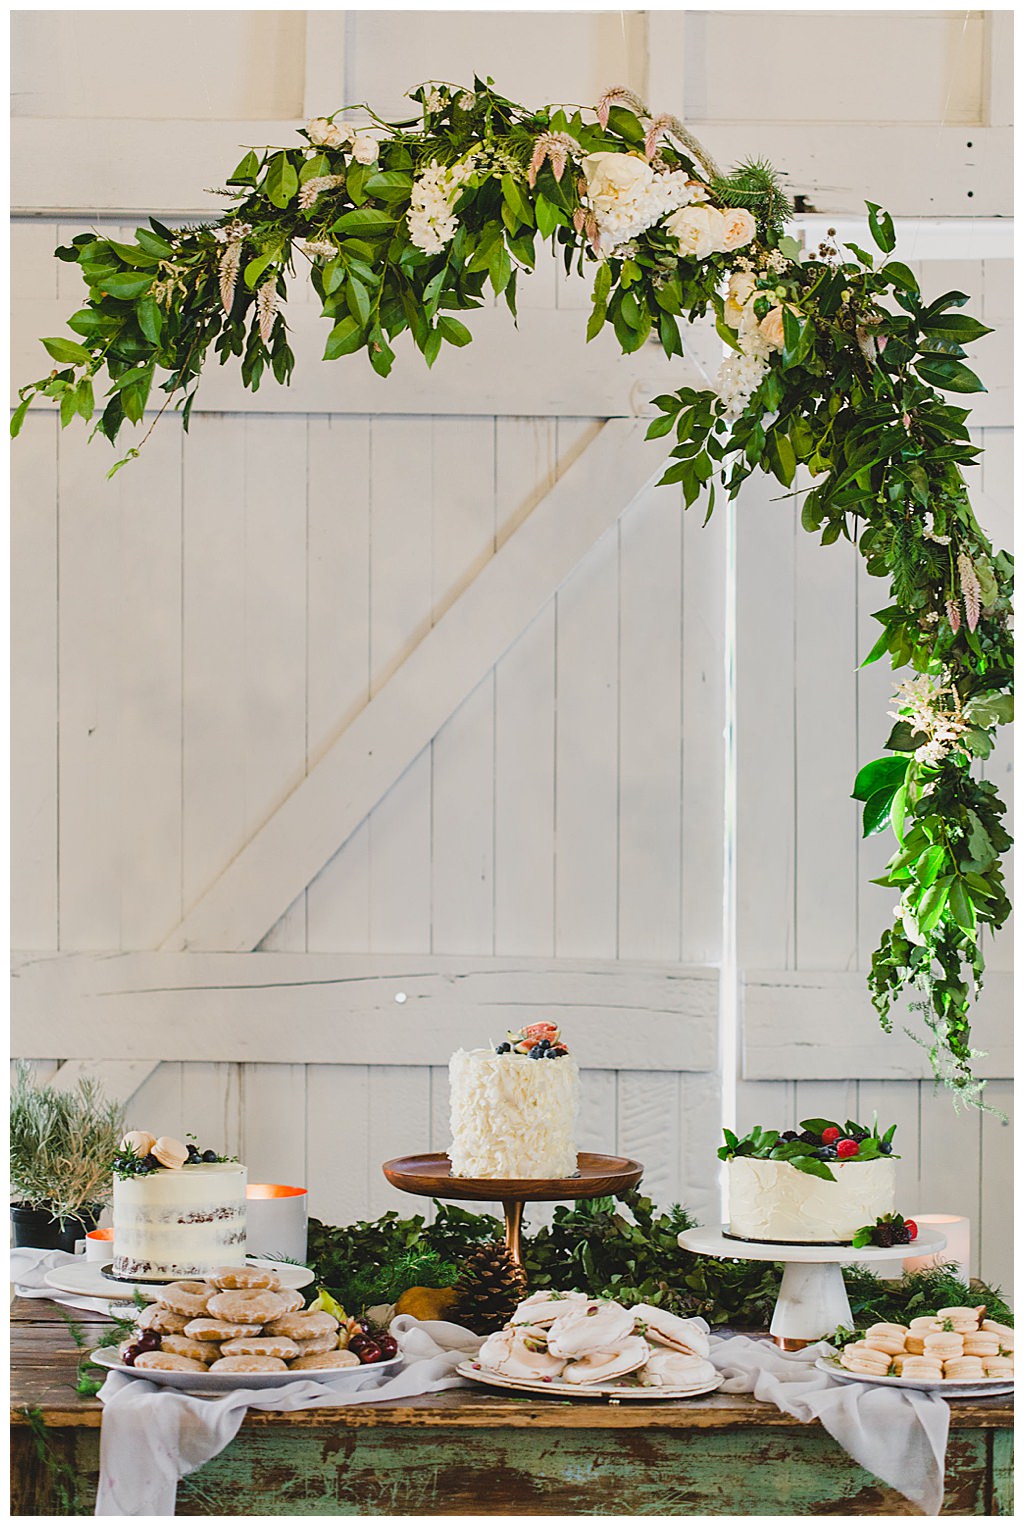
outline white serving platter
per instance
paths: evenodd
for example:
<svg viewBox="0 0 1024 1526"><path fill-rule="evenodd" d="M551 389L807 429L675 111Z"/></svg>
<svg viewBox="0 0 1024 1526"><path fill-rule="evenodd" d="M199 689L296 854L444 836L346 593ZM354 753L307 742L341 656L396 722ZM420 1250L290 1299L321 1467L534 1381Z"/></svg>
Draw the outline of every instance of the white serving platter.
<svg viewBox="0 0 1024 1526"><path fill-rule="evenodd" d="M673 1400L694 1397L715 1391L725 1380L719 1373L712 1380L683 1387L647 1387L621 1381L605 1384L594 1383L585 1385L543 1380L513 1379L471 1361L464 1361L456 1369L460 1375L491 1387L523 1393L574 1398L613 1398L617 1400Z"/></svg>
<svg viewBox="0 0 1024 1526"><path fill-rule="evenodd" d="M89 1360L101 1367L176 1390L202 1395L241 1390L264 1390L303 1380L326 1384L340 1391L354 1391L361 1388L368 1377L393 1369L404 1360L400 1355L378 1363L338 1369L333 1371L323 1369L257 1373L170 1371L129 1367L121 1362L116 1347L95 1349Z"/></svg>
<svg viewBox="0 0 1024 1526"><path fill-rule="evenodd" d="M136 1291L151 1301L157 1300L163 1284L139 1282L133 1283L114 1279L105 1275L102 1263L87 1260L83 1257L72 1263L67 1263L47 1273L44 1279L47 1285L59 1291L122 1303L131 1302ZM292 1289L303 1288L313 1281L314 1275L311 1269L285 1262L255 1259L249 1259L247 1264L271 1267L279 1276L282 1286Z"/></svg>
<svg viewBox="0 0 1024 1526"><path fill-rule="evenodd" d="M931 1392L948 1399L993 1396L1012 1393L1014 1389L1013 1381L1002 1378L992 1378L969 1382L961 1382L945 1379L938 1382L893 1376L874 1376L852 1372L839 1364L838 1357L817 1359L815 1364L818 1369L842 1381L894 1388L909 1389Z"/></svg>

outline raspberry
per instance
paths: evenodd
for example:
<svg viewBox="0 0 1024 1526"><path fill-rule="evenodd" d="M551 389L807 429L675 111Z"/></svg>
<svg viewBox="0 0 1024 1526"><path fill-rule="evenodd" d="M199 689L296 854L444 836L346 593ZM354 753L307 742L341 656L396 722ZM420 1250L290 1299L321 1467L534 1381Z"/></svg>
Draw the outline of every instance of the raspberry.
<svg viewBox="0 0 1024 1526"><path fill-rule="evenodd" d="M839 1140L841 1136L841 1130L837 1127L831 1127L823 1130L821 1137L823 1144L832 1144Z"/></svg>
<svg viewBox="0 0 1024 1526"><path fill-rule="evenodd" d="M859 1155L859 1145L858 1141L848 1138L840 1138L836 1146L837 1154L840 1159L848 1159Z"/></svg>
<svg viewBox="0 0 1024 1526"><path fill-rule="evenodd" d="M909 1234L909 1238L911 1241L917 1238L918 1232L918 1227L915 1221L908 1219L905 1222L905 1227Z"/></svg>

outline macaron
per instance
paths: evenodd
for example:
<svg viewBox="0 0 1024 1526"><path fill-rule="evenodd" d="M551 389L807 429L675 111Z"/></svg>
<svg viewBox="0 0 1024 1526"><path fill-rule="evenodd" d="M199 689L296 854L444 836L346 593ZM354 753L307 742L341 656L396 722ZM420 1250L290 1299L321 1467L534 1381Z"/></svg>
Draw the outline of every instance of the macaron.
<svg viewBox="0 0 1024 1526"><path fill-rule="evenodd" d="M924 1351L924 1343L925 1337L923 1333L919 1331L917 1332L909 1332L905 1340L905 1351L911 1355L923 1355Z"/></svg>
<svg viewBox="0 0 1024 1526"><path fill-rule="evenodd" d="M844 1348L840 1359L841 1365L849 1371L869 1376L881 1377L888 1374L890 1362L889 1355L855 1343Z"/></svg>
<svg viewBox="0 0 1024 1526"><path fill-rule="evenodd" d="M936 1360L931 1360L926 1357L915 1357L909 1356L903 1361L901 1376L905 1379L912 1379L921 1381L938 1382L942 1381L943 1373L941 1364Z"/></svg>
<svg viewBox="0 0 1024 1526"><path fill-rule="evenodd" d="M879 1322L870 1326L865 1332L866 1339L874 1335L897 1336L904 1337L907 1333L908 1327L897 1323L889 1322Z"/></svg>
<svg viewBox="0 0 1024 1526"><path fill-rule="evenodd" d="M962 1381L980 1381L985 1375L983 1363L981 1357L962 1356L946 1360L943 1365L944 1376L947 1380Z"/></svg>
<svg viewBox="0 0 1024 1526"><path fill-rule="evenodd" d="M915 1334L925 1334L930 1333L940 1328L939 1322L934 1315L913 1317L909 1323L909 1332Z"/></svg>
<svg viewBox="0 0 1024 1526"><path fill-rule="evenodd" d="M992 1378L999 1377L1012 1378L1014 1374L1014 1364L1011 1358L1003 1356L982 1358L983 1369L986 1377Z"/></svg>
<svg viewBox="0 0 1024 1526"><path fill-rule="evenodd" d="M975 1356L983 1358L989 1356L998 1356L1000 1352L999 1337L993 1332L978 1332L964 1335L964 1356Z"/></svg>
<svg viewBox="0 0 1024 1526"><path fill-rule="evenodd" d="M865 1336L865 1345L870 1349L874 1349L891 1356L904 1353L905 1349L905 1336L900 1333L896 1334L886 1333L873 1333L869 1331Z"/></svg>
<svg viewBox="0 0 1024 1526"><path fill-rule="evenodd" d="M924 1354L943 1361L963 1355L964 1347L964 1334L953 1331L941 1331L924 1336Z"/></svg>

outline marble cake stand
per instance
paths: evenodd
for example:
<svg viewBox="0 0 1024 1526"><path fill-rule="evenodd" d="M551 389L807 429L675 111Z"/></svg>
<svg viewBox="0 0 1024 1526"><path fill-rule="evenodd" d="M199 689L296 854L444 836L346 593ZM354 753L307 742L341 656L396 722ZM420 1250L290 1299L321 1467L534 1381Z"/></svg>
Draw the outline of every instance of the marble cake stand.
<svg viewBox="0 0 1024 1526"><path fill-rule="evenodd" d="M636 1186L643 1174L643 1166L634 1160L595 1153L582 1152L577 1155L578 1169L575 1176L549 1179L489 1179L452 1177L449 1156L441 1152L393 1159L381 1167L389 1182L401 1190L434 1198L459 1200L500 1201L504 1212L506 1242L514 1261L521 1266L521 1230L524 1204L534 1201L565 1201L612 1195Z"/></svg>
<svg viewBox="0 0 1024 1526"><path fill-rule="evenodd" d="M819 1339L831 1336L839 1326L853 1328L853 1318L842 1273L842 1265L855 1263L868 1265L934 1253L945 1248L946 1238L935 1230L921 1229L912 1244L887 1247L863 1247L759 1243L730 1237L723 1229L700 1228L683 1231L677 1238L681 1247L691 1252L723 1258L784 1263L784 1272L769 1330L782 1349L799 1349Z"/></svg>

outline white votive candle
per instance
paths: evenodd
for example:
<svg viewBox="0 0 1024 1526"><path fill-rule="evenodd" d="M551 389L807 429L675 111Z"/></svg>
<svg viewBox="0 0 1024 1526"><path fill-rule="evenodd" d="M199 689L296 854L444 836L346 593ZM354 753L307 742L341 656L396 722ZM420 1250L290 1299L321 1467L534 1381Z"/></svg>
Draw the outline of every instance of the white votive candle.
<svg viewBox="0 0 1024 1526"><path fill-rule="evenodd" d="M250 1184L246 1187L247 1254L268 1259L287 1259L304 1265L307 1246L307 1192L306 1188L276 1184Z"/></svg>
<svg viewBox="0 0 1024 1526"><path fill-rule="evenodd" d="M963 1217L945 1214L913 1214L912 1217L920 1229L933 1228L945 1236L946 1244L944 1249L927 1256L913 1256L903 1259L903 1270L907 1272L927 1269L940 1265L953 1263L960 1279L967 1284L970 1279L970 1221Z"/></svg>

